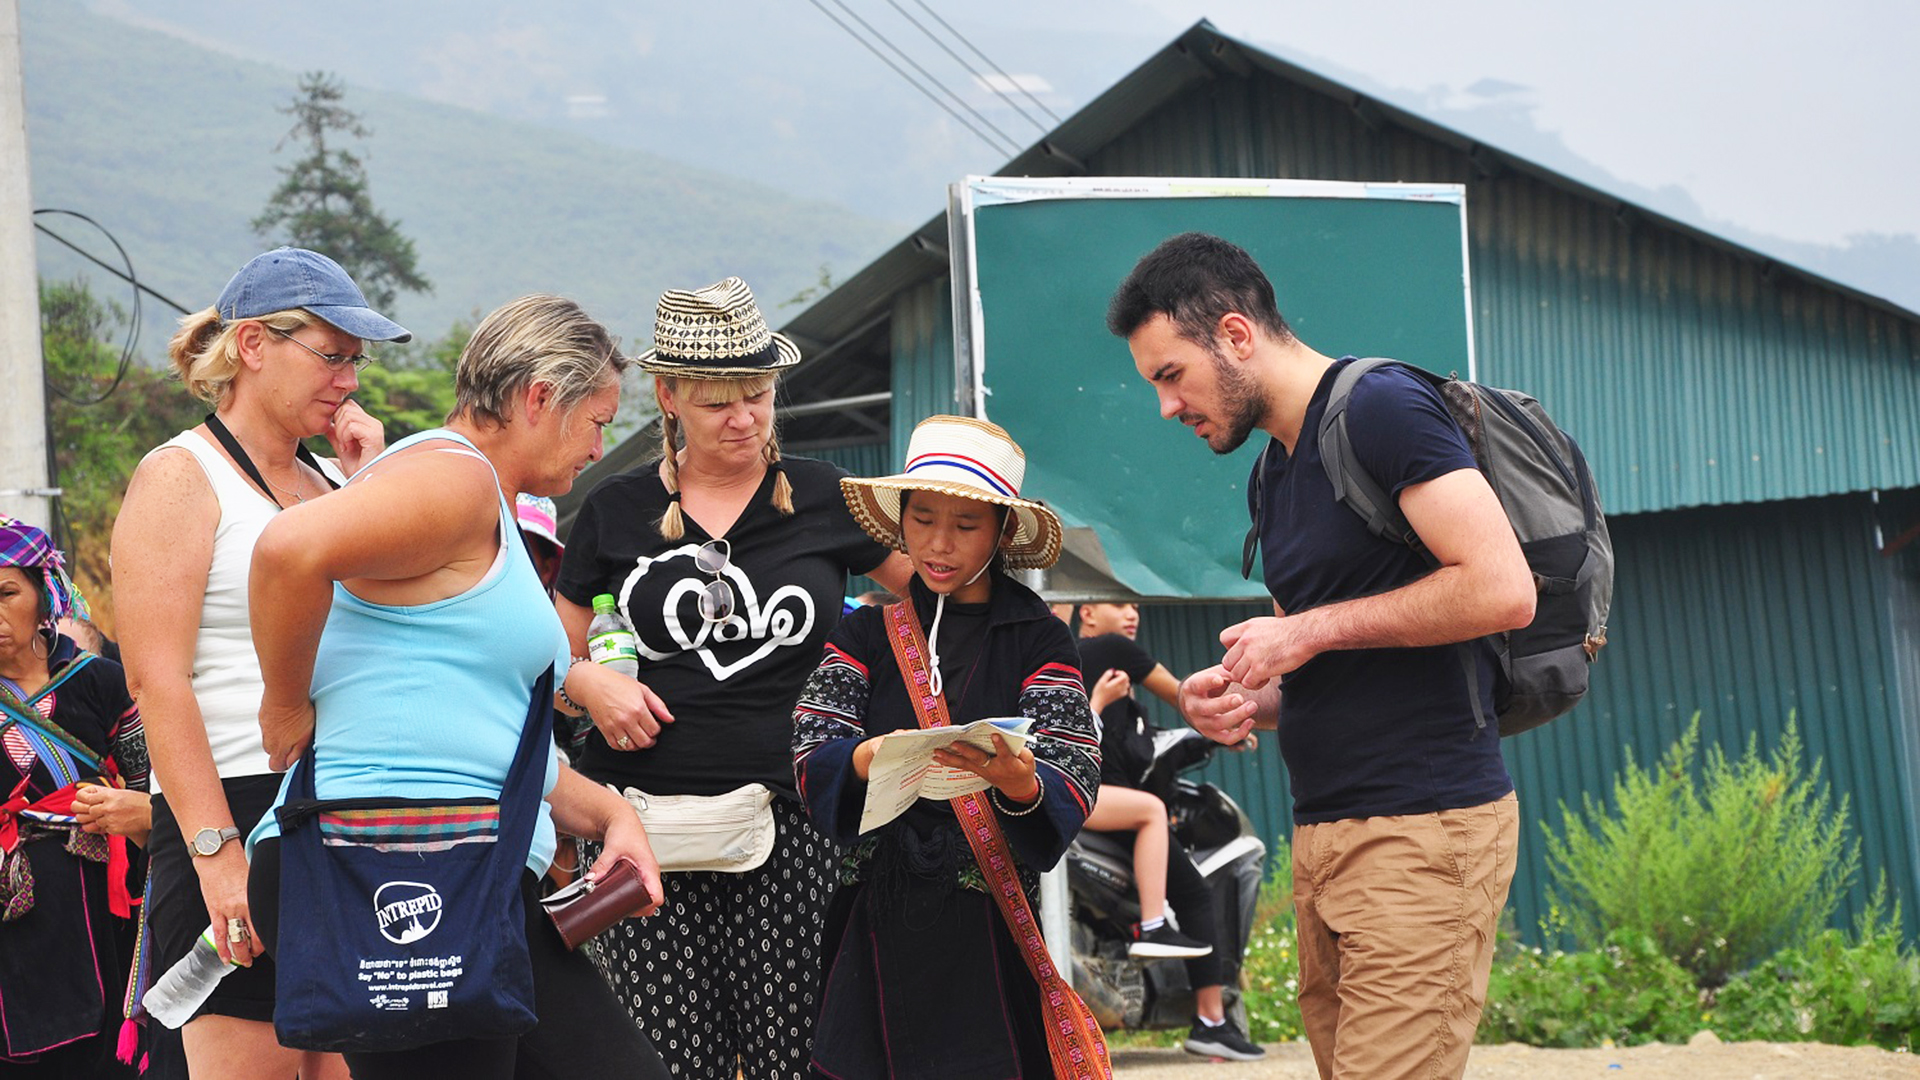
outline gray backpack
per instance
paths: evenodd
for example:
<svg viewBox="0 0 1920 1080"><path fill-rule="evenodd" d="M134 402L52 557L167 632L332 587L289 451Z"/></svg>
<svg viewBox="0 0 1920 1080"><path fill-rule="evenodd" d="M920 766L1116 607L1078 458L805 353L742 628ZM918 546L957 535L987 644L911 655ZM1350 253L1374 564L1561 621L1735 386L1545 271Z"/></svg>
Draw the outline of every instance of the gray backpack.
<svg viewBox="0 0 1920 1080"><path fill-rule="evenodd" d="M1336 376L1318 432L1320 454L1337 499L1357 513L1375 535L1428 553L1387 492L1359 465L1348 437L1346 414L1354 384L1368 372L1390 363L1431 382L1462 429L1475 458L1511 522L1538 589L1534 620L1526 627L1493 637L1499 663L1494 699L1501 736L1509 736L1539 726L1568 712L1589 689L1589 666L1606 642L1614 572L1612 548L1596 485L1581 450L1531 395L1441 376L1393 360L1370 358L1351 362ZM1479 727L1486 723L1479 704L1478 669L1463 642L1461 654ZM1250 534L1243 571L1250 576L1255 535ZM1255 534L1259 517L1256 494Z"/></svg>

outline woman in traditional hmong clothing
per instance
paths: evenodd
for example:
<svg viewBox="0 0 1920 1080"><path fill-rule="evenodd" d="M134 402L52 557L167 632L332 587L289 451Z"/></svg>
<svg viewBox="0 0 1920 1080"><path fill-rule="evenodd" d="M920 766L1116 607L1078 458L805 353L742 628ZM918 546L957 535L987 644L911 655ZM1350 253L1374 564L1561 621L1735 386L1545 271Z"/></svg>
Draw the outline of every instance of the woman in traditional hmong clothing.
<svg viewBox="0 0 1920 1080"><path fill-rule="evenodd" d="M904 604L856 610L836 630L795 711L795 776L811 817L822 830L853 845L827 924L828 970L811 1063L816 1075L830 1077L1100 1077L1108 1075L1098 1028L1047 959L1031 909L1039 872L1055 864L1081 827L1099 787L1099 741L1081 680L1075 643L1041 599L1002 570L1050 566L1059 554L1061 522L1047 507L1018 497L1025 456L999 427L967 418L934 416L914 429L905 474L873 480L845 479L841 484L856 517L870 534L907 552L916 570ZM919 799L897 818L864 834L859 828L871 761L887 733L1005 716L1032 720L1028 746L1017 752L998 734L993 754L960 744L935 756L938 763L977 774L992 786L946 803Z"/></svg>
<svg viewBox="0 0 1920 1080"><path fill-rule="evenodd" d="M42 529L0 516L0 935L0 1075L91 1078L134 1074L114 1060L128 974L131 908L128 838L145 843L147 758L141 725L118 664L84 651L54 629L56 619L85 610L61 567L61 557Z"/></svg>

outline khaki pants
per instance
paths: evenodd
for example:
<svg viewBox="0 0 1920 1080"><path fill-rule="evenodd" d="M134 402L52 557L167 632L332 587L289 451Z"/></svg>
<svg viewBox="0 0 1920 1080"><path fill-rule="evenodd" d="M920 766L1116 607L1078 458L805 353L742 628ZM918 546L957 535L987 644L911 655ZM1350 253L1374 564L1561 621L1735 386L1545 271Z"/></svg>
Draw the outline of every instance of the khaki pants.
<svg viewBox="0 0 1920 1080"><path fill-rule="evenodd" d="M1373 1079L1462 1077L1486 995L1497 924L1515 870L1518 834L1518 800L1511 794L1486 805L1426 814L1372 817L1300 826L1294 832L1293 864L1300 967L1298 1000L1321 1078Z"/></svg>

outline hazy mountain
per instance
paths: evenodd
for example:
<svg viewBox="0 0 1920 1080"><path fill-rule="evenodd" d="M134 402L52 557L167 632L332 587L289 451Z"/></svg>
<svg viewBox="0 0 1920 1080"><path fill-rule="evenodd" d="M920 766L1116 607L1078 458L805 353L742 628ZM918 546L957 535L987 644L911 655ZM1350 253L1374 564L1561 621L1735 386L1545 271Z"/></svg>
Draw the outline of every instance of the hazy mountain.
<svg viewBox="0 0 1920 1080"><path fill-rule="evenodd" d="M93 0L100 11L263 63L337 71L354 85L383 89L583 135L916 226L945 205L945 184L968 174L992 173L1056 122L1023 94L1008 92L1037 124L977 81L915 26L941 33L938 17L914 0L728 0L703 4L578 0L535 7L516 0L279 0L268 8L252 0ZM1018 0L932 0L931 6L1053 113L1063 117L1134 68L1183 28L1127 2L1026 4ZM849 28L884 49L875 34L902 47L959 98L940 101L993 141L983 141L850 37ZM996 72L959 41L948 46L984 75Z"/></svg>
<svg viewBox="0 0 1920 1080"><path fill-rule="evenodd" d="M421 268L437 287L431 297L403 296L395 315L417 332L437 337L457 318L533 290L573 295L630 340L648 341L653 304L664 287L704 284L732 272L745 277L777 320L781 301L816 281L822 264L845 276L898 237L903 225L792 193L771 176L755 181L570 132L349 84L348 105L361 112L374 134L362 144L375 201L418 245ZM263 245L249 227L293 151L274 152L290 121L275 109L290 99L299 66L265 48L248 59L112 19L63 0L28 0L20 5L34 206L72 208L96 218L124 244L142 279L192 309L211 303L229 274ZM78 222L42 217L40 221L100 252L112 248ZM67 276L79 263L41 236L42 272ZM165 341L150 321L142 352L153 359ZM319 5L287 5L309 9L282 27L322 14Z"/></svg>

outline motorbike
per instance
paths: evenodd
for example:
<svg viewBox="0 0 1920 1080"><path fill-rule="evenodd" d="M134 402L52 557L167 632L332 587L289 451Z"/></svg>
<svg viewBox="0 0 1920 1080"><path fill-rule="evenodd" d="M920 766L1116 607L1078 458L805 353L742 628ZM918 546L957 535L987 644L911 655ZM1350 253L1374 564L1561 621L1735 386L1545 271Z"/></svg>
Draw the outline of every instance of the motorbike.
<svg viewBox="0 0 1920 1080"><path fill-rule="evenodd" d="M1191 1026L1195 1012L1193 988L1189 984L1183 960L1130 958L1131 929L1140 916L1132 869L1132 833L1081 832L1066 854L1071 912L1071 982L1105 1029L1176 1029ZM1217 786L1184 778L1178 775L1207 762L1219 745L1190 729L1163 730L1155 736L1153 762L1140 787L1160 795L1167 805L1174 834L1184 845L1211 891L1221 953L1223 992L1228 1011L1245 1032L1246 1018L1238 990L1245 951L1252 932L1267 850L1246 813ZM1177 913L1169 908L1168 915L1177 925Z"/></svg>

